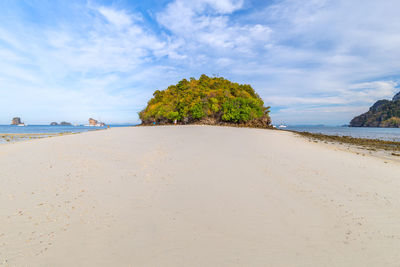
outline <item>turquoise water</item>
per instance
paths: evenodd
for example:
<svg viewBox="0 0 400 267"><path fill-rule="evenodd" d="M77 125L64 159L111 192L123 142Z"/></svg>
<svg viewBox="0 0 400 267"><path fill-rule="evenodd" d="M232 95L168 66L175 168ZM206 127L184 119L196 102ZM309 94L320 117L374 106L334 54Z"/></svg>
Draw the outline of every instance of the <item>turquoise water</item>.
<svg viewBox="0 0 400 267"><path fill-rule="evenodd" d="M349 136L359 138L378 139L383 140L396 141L400 141L400 128L385 128L363 127L348 127L326 126L314 126L299 125L295 126L287 126L286 130L291 130L295 131L304 132L319 133L329 135Z"/></svg>
<svg viewBox="0 0 400 267"><path fill-rule="evenodd" d="M290 130L302 132L304 131L314 133L318 133L330 135L349 136L361 138L377 139L395 141L400 141L400 128L383 128L361 127L348 127L326 126L318 126L297 125L293 126L287 126L286 130ZM92 130L105 129L106 127L73 126L61 126L39 125L30 125L22 127L10 125L0 125L0 134L52 134L68 132L75 133L90 131ZM110 127L125 127L132 126L134 125L110 125Z"/></svg>
<svg viewBox="0 0 400 267"><path fill-rule="evenodd" d="M50 133L63 133L68 132L75 133L84 132L92 130L104 129L107 127L100 127L78 126L61 126L39 125L31 125L20 127L22 126L6 125L0 125L0 134L27 134ZM110 125L110 127L124 127L131 126L133 125Z"/></svg>

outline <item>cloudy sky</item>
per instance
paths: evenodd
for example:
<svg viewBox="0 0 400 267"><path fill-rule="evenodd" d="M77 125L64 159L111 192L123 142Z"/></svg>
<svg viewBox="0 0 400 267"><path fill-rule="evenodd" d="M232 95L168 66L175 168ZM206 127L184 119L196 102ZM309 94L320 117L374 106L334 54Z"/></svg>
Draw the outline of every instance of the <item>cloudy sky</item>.
<svg viewBox="0 0 400 267"><path fill-rule="evenodd" d="M138 121L137 112L143 108L155 89L161 90L183 78L198 77L202 74L222 76L236 82L250 84L272 108L272 118L274 123L303 124L345 124L354 116L365 111L378 99L390 98L399 90L400 66L400 0L171 0L148 0L144 1L124 0L109 1L1 0L0 8L0 124L8 124L12 116L20 116L28 124L65 120L83 124L89 116L113 123L134 123Z"/></svg>

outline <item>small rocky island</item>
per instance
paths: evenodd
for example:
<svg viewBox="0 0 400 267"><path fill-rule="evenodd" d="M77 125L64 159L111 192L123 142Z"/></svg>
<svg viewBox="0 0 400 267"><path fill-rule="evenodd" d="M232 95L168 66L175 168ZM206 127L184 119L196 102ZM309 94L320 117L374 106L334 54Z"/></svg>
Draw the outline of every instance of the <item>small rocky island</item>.
<svg viewBox="0 0 400 267"><path fill-rule="evenodd" d="M16 125L21 126L26 125L21 121L20 117L14 117L12 120L11 125Z"/></svg>
<svg viewBox="0 0 400 267"><path fill-rule="evenodd" d="M400 92L394 96L392 100L380 100L375 103L372 107L370 107L369 111L356 117L352 119L350 123L350 127L389 127L396 128L400 127Z"/></svg>
<svg viewBox="0 0 400 267"><path fill-rule="evenodd" d="M92 118L89 118L89 126L102 127L106 126L105 125L105 123L104 122L100 122Z"/></svg>
<svg viewBox="0 0 400 267"><path fill-rule="evenodd" d="M153 97L148 103L147 107L138 114L143 125L166 124L197 124L220 125L228 125L263 128L271 128L271 120L269 114L269 107L264 107L264 102L250 85L235 83L221 77L209 77L203 74L199 79L191 78L189 80L183 79L178 84L169 86L168 88L162 91L158 90L154 92Z"/></svg>
<svg viewBox="0 0 400 267"><path fill-rule="evenodd" d="M51 126L71 126L73 125L69 122L66 122L64 121L60 123L54 122L50 123Z"/></svg>

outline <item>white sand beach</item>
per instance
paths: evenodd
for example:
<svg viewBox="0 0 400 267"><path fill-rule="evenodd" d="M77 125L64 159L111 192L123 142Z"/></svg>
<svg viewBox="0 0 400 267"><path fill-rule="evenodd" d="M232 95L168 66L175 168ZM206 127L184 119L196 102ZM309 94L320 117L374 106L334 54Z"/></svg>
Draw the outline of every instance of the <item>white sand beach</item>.
<svg viewBox="0 0 400 267"><path fill-rule="evenodd" d="M120 128L0 145L0 266L400 266L400 163L395 161L344 151L328 145L314 143L288 132L257 129L203 126L170 126Z"/></svg>

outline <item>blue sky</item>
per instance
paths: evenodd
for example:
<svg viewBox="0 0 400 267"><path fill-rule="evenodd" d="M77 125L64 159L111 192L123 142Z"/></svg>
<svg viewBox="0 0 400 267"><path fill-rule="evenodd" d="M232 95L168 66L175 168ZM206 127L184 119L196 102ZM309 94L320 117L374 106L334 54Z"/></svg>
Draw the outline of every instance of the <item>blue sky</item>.
<svg viewBox="0 0 400 267"><path fill-rule="evenodd" d="M400 8L400 1L346 0L253 0L212 0L106 1L2 0L0 6L0 124L8 124L13 116L20 116L27 124L38 124L64 120L83 124L89 116L111 123L138 123L137 112L143 108L156 89L161 90L183 78L198 77L202 74L223 76L233 81L250 84L272 108L272 118L274 123L303 124L345 124L354 116L366 111L377 99L389 99L399 90L400 60L400 19L397 13Z"/></svg>

